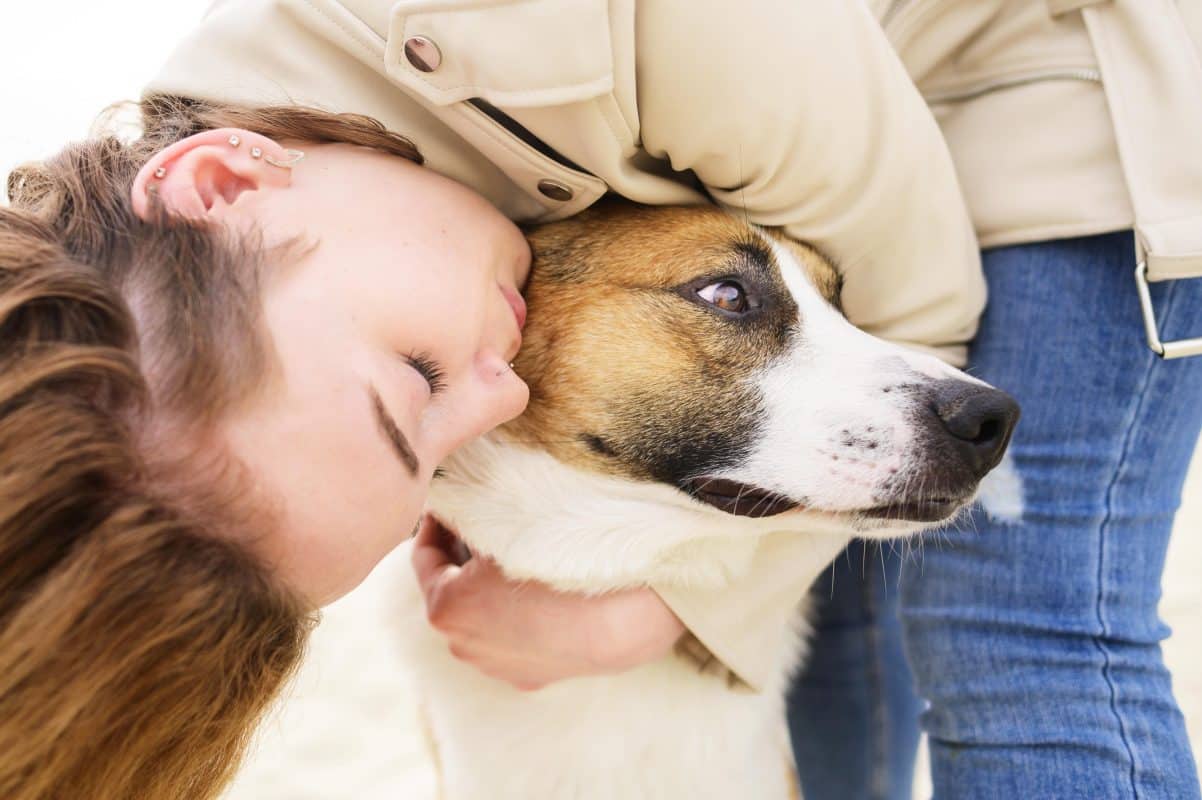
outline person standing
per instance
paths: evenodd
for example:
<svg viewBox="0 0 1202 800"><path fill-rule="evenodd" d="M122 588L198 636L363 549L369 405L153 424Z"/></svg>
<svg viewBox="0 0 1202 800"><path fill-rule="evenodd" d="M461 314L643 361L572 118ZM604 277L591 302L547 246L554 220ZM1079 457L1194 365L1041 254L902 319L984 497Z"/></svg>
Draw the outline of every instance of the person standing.
<svg viewBox="0 0 1202 800"><path fill-rule="evenodd" d="M798 681L789 710L794 730L836 725L829 738L795 737L795 752L807 797L909 798L919 707L929 740L936 798L1198 798L1197 770L1158 644L1169 632L1156 615L1166 547L1190 458L1202 424L1202 292L1202 266L1202 4L1192 0L992 0L988 2L876 3L882 24L932 107L949 143L981 243L990 299L968 361L972 374L1012 392L1024 409L1007 459L969 522L907 559L901 551L856 545L816 594L824 602L814 660Z"/></svg>

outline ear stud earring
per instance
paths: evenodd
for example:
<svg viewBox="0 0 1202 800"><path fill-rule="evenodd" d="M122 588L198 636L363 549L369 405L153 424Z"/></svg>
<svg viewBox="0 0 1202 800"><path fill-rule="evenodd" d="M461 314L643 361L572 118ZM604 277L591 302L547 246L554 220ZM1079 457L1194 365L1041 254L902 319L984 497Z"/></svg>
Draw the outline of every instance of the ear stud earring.
<svg viewBox="0 0 1202 800"><path fill-rule="evenodd" d="M305 158L305 152L294 149L285 149L286 159L277 159L271 156L265 156L262 148L255 146L249 151L252 159L263 159L266 163L276 167L290 170L298 163ZM158 166L153 173L153 178L160 180L164 178L167 173L166 166ZM242 139L237 135L231 135L227 140L228 144L235 148L239 147Z"/></svg>

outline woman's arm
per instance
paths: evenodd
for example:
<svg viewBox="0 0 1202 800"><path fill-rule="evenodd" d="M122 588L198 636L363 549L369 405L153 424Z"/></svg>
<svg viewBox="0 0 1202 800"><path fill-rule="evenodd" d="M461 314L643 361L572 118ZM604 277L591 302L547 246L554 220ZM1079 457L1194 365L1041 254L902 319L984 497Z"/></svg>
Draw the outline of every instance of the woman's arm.
<svg viewBox="0 0 1202 800"><path fill-rule="evenodd" d="M694 172L717 202L761 225L781 226L790 237L810 243L833 258L843 277L843 304L849 320L870 332L896 342L939 351L945 359L962 364L986 297L976 241L945 142L931 113L863 2L840 0L755 1L705 4L703 14L691 0L660 0L638 4L636 18L639 131L643 148L677 168Z"/></svg>
<svg viewBox="0 0 1202 800"><path fill-rule="evenodd" d="M945 145L933 118L873 19L860 4L831 0L706 5L702 14L687 0L643 2L636 9L638 128L643 147L679 170L692 170L716 200L759 223L783 227L792 237L817 245L836 260L844 280L843 305L850 320L878 335L933 352L961 365L985 298L976 242ZM523 657L524 667L508 660L504 676L520 685L527 673L537 683L629 665L665 654L678 638L676 619L748 686L762 689L774 676L780 632L816 576L798 567L813 561L811 540L781 536L764 540L749 573L722 591L655 587L674 616L671 626L655 598L645 593L601 611L600 600L573 599L546 591L532 593L524 610L513 607L511 585L458 574L461 592L479 591L474 603L449 603L443 611L459 631L474 631ZM564 649L592 615L614 618L609 635L578 643L575 657L564 658ZM514 626L485 630L490 608L503 608ZM468 653L468 660L489 671L485 659ZM486 651L481 639L474 652Z"/></svg>
<svg viewBox="0 0 1202 800"><path fill-rule="evenodd" d="M874 334L929 351L961 366L986 298L976 241L945 142L930 112L864 3L841 0L754 0L737 4L706 4L702 14L691 0L659 0L638 4L636 16L639 127L643 148L681 170L693 170L716 201L760 224L781 226L791 237L817 246L835 261L844 280L842 301L849 320ZM660 594L692 633L747 684L760 689L771 679L779 631L816 577L798 572L807 543L799 538L775 537L762 543L750 573L722 591L692 591L662 586Z"/></svg>

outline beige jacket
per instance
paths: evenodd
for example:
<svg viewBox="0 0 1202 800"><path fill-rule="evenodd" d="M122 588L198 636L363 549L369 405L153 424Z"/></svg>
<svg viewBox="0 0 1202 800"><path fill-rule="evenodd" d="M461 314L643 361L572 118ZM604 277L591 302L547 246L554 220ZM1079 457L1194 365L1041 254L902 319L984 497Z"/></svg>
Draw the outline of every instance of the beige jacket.
<svg viewBox="0 0 1202 800"><path fill-rule="evenodd" d="M1202 273L1202 180L1202 0L870 0L886 32L937 117L949 143L982 247L1139 227L1143 247L1162 255L1159 275Z"/></svg>
<svg viewBox="0 0 1202 800"><path fill-rule="evenodd" d="M544 221L575 214L609 190L650 204L717 202L818 246L837 259L845 278L844 305L851 320L874 333L961 361L985 298L974 236L939 129L868 7L848 0L749 0L727 3L675 0L486 0L218 0L193 36L183 42L148 90L251 104L295 103L368 114L414 140L430 167L473 187L517 221ZM1051 80L1004 92L975 84L1026 69L1095 69L1077 11L1052 23L1043 0L876 0L870 4L937 109L966 182L975 222L988 243L1126 228L1134 221L1096 79ZM796 574L787 541L762 548L751 576L722 593L661 592L698 639L750 686L761 685L772 666L769 643L814 576ZM1115 0L1115 5L1165 3L1172 0ZM1040 127L1040 113L1053 113L1054 126ZM1056 176L1041 178L1050 161Z"/></svg>

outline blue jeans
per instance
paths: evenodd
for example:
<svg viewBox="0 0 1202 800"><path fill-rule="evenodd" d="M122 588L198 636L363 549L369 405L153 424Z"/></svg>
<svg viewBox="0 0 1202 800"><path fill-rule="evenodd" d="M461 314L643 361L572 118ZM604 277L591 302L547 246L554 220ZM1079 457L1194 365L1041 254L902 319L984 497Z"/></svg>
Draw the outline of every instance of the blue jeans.
<svg viewBox="0 0 1202 800"><path fill-rule="evenodd" d="M837 563L835 591L819 611L816 658L800 677L789 708L799 770L807 799L909 798L917 694L926 702L920 725L929 734L935 798L1162 798L1198 800L1198 774L1158 643L1170 633L1157 614L1165 552L1184 477L1202 424L1202 358L1163 362L1145 348L1134 284L1131 234L1108 235L986 250L983 258L992 298L970 356L972 373L1012 393L1024 407L1010 450L1017 479L977 509L962 529L929 537L912 559L872 544L863 563L872 588ZM1164 338L1202 335L1202 280L1153 285ZM900 605L900 636L888 633Z"/></svg>
<svg viewBox="0 0 1202 800"><path fill-rule="evenodd" d="M902 633L897 611L898 582L903 562L904 544L854 541L812 589L810 602L818 611L813 647L803 672L793 685L788 704L792 743L803 795L808 800L858 800L862 798L909 800L919 735L918 720L921 705L913 691L911 673L903 654Z"/></svg>

